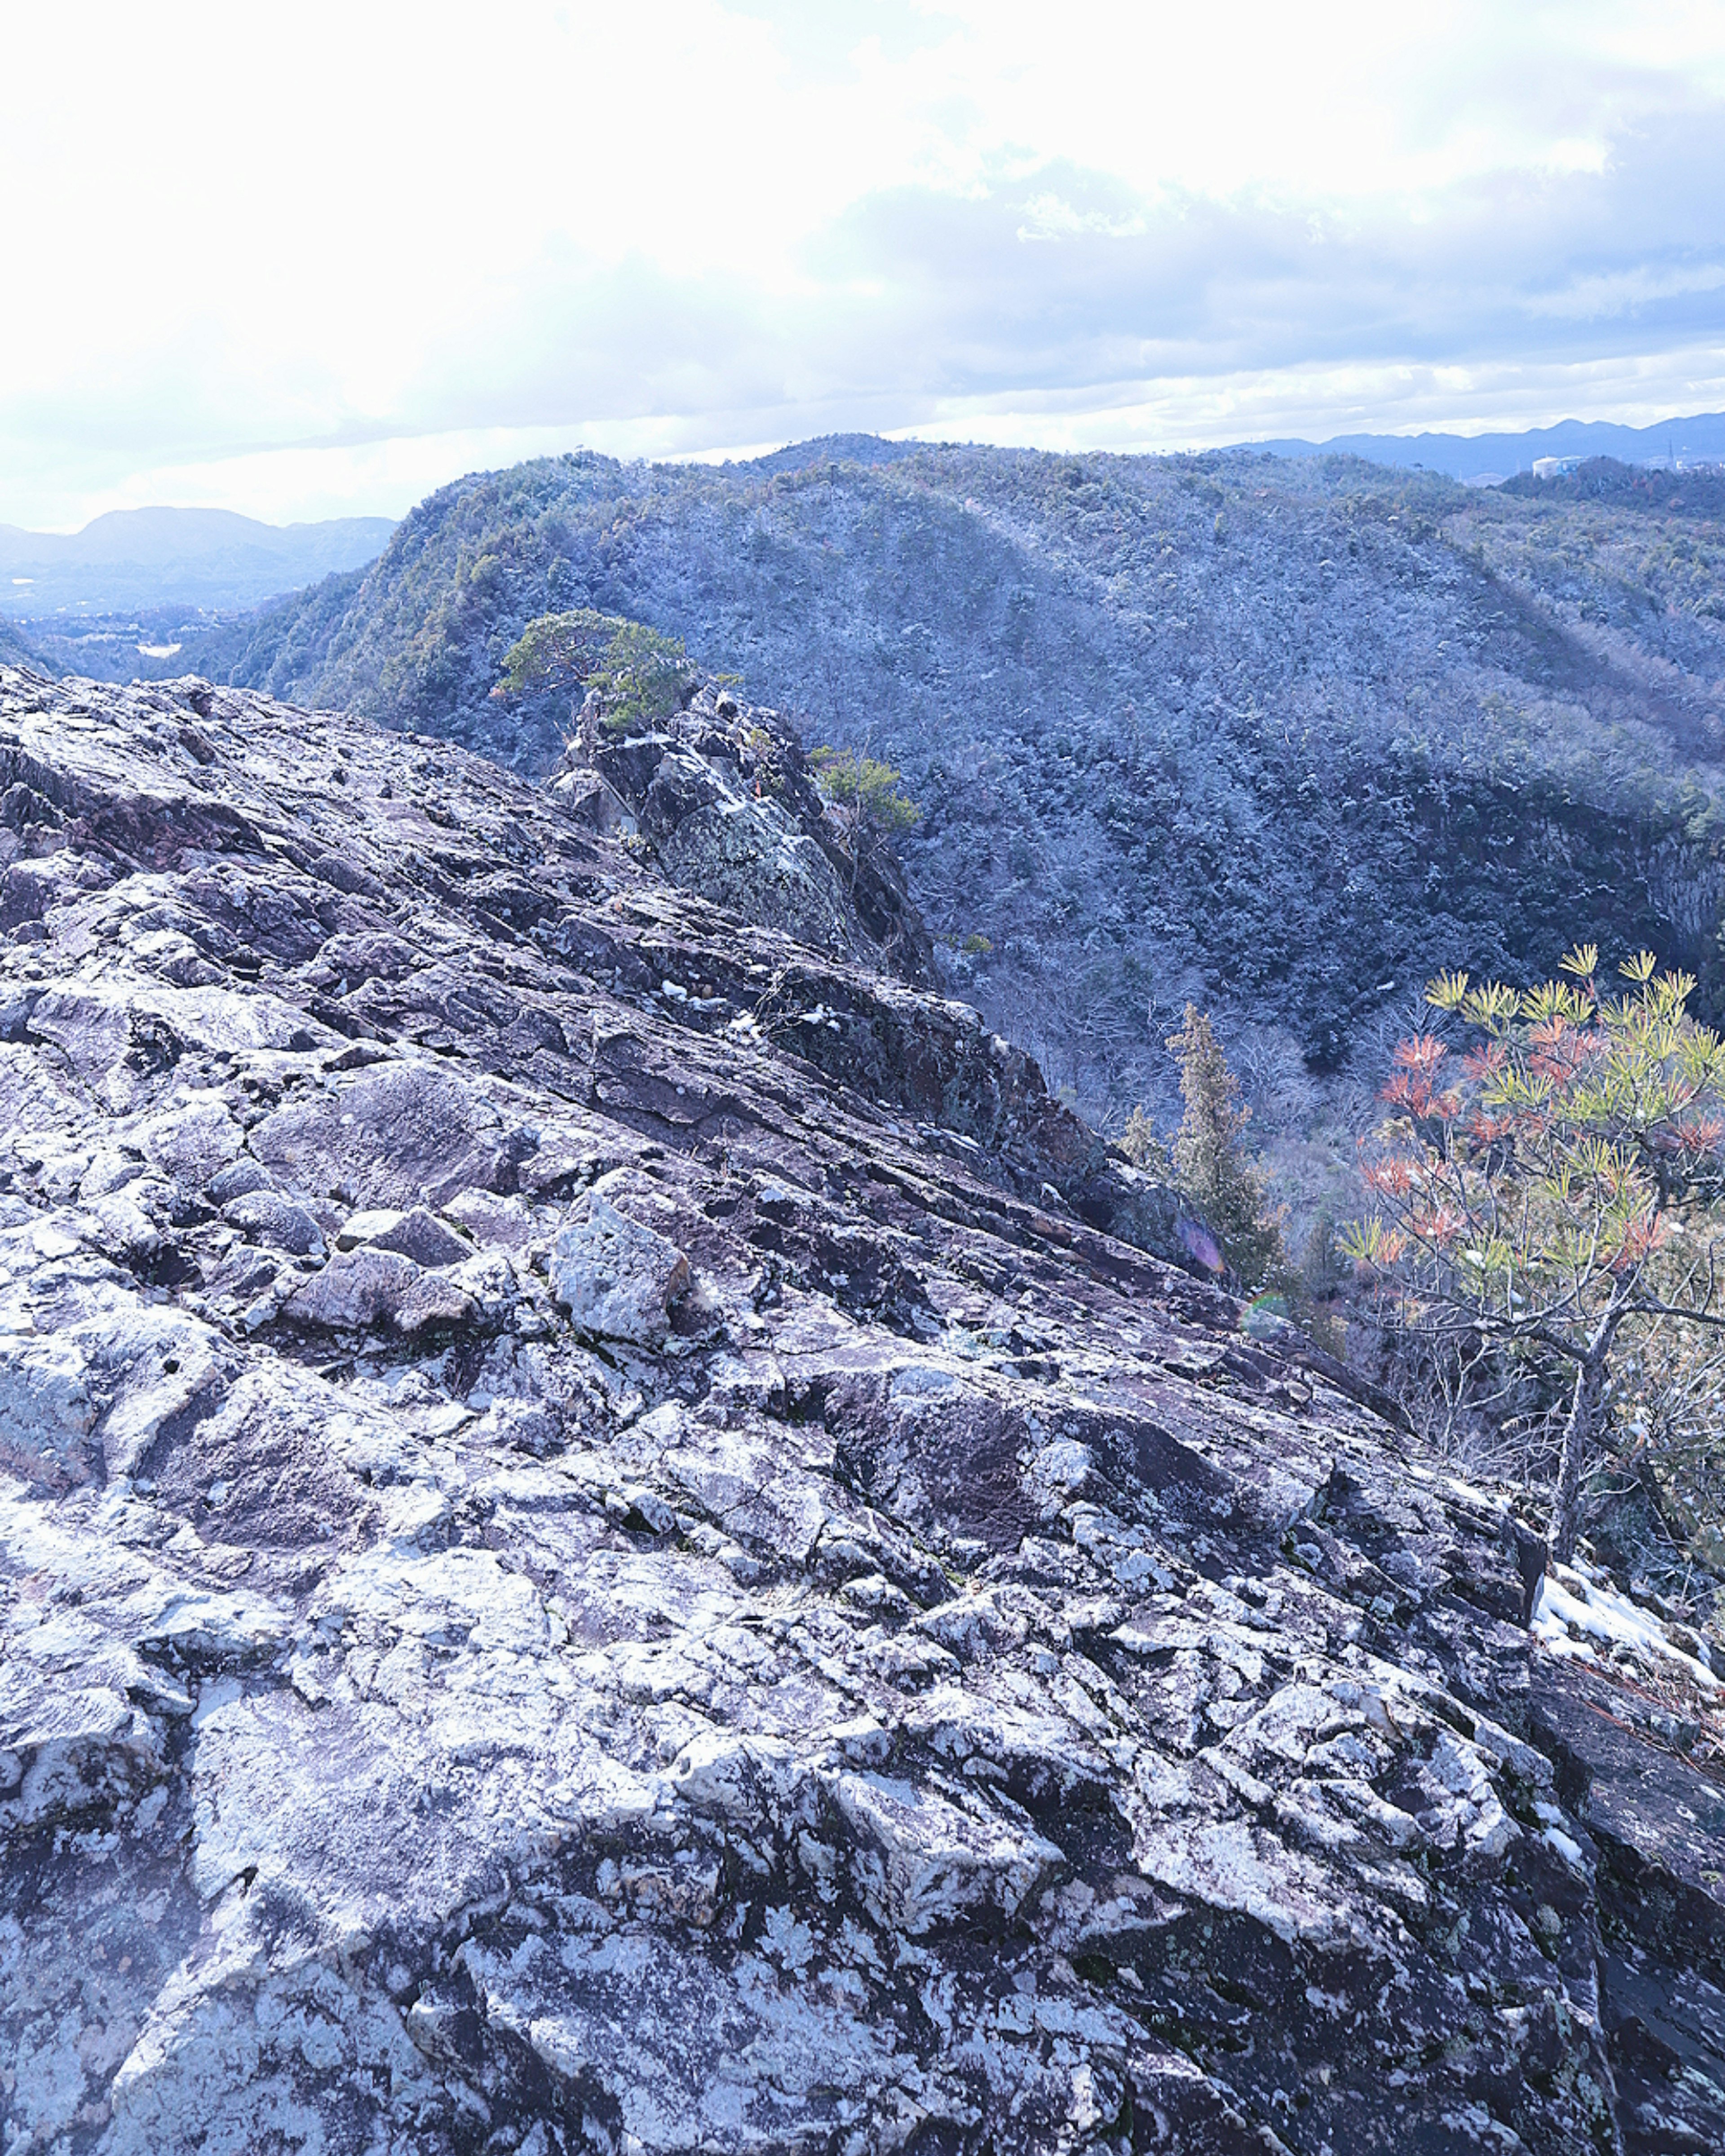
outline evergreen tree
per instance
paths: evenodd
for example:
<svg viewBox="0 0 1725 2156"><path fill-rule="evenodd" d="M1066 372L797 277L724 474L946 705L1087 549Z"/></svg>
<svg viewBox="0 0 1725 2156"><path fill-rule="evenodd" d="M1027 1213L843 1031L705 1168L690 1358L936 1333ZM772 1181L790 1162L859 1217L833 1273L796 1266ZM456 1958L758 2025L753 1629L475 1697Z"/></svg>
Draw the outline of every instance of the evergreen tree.
<svg viewBox="0 0 1725 2156"><path fill-rule="evenodd" d="M1579 1534L1583 1483L1605 1432L1614 1368L1625 1345L1661 1328L1725 1328L1724 1245L1715 1208L1725 1178L1725 1040L1688 1014L1692 977L1660 973L1646 952L1623 964L1627 991L1604 994L1596 984L1597 947L1587 945L1562 961L1569 978L1520 993L1498 982L1472 988L1465 973L1439 977L1427 1000L1473 1038L1461 1058L1432 1032L1401 1043L1384 1096L1395 1111L1366 1171L1383 1213L1351 1227L1344 1246L1381 1296L1389 1325L1438 1346L1480 1341L1565 1368L1570 1389L1548 1533L1551 1558L1567 1563Z"/></svg>
<svg viewBox="0 0 1725 2156"><path fill-rule="evenodd" d="M1209 1017L1189 1002L1183 1027L1168 1040L1168 1045L1180 1059L1183 1113L1172 1147L1176 1184L1219 1237L1227 1264L1250 1293L1279 1278L1286 1270L1279 1214L1270 1207L1260 1169L1245 1149L1245 1136L1251 1111L1240 1101L1239 1081L1230 1069Z"/></svg>
<svg viewBox="0 0 1725 2156"><path fill-rule="evenodd" d="M1118 1142L1122 1152L1133 1166L1170 1182L1173 1179L1173 1167L1167 1146L1155 1131L1152 1120L1142 1105L1132 1108Z"/></svg>
<svg viewBox="0 0 1725 2156"><path fill-rule="evenodd" d="M888 840L889 834L910 831L921 819L921 809L897 788L901 774L890 765L855 752L823 745L812 749L809 760L825 803L827 817L850 863L852 892L866 852Z"/></svg>
<svg viewBox="0 0 1725 2156"><path fill-rule="evenodd" d="M695 682L682 643L639 623L583 608L536 617L504 657L505 678L491 693L500 695L559 685L585 691L595 697L597 717L609 732L618 734L660 723L684 705Z"/></svg>

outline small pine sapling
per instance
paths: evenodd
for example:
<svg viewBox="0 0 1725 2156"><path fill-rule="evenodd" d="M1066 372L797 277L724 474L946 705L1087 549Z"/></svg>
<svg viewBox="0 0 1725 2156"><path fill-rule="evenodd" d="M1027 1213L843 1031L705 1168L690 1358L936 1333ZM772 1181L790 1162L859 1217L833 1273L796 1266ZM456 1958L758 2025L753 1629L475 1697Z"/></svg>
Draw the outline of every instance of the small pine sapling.
<svg viewBox="0 0 1725 2156"><path fill-rule="evenodd" d="M898 788L901 775L895 767L855 751L820 745L811 752L809 762L849 861L853 890L867 847L891 834L908 831L921 820L921 808Z"/></svg>
<svg viewBox="0 0 1725 2156"><path fill-rule="evenodd" d="M1480 1341L1554 1360L1569 1373L1569 1398L1548 1532L1550 1561L1568 1563L1579 1537L1582 1485L1602 1435L1615 1358L1625 1342L1664 1323L1725 1327L1712 1204L1725 1178L1725 1042L1687 1013L1694 978L1666 972L1645 952L1622 965L1625 992L1602 994L1597 984L1598 948L1589 944L1563 960L1566 978L1522 993L1497 981L1471 988L1466 973L1444 974L1429 986L1428 1002L1466 1037L1460 1055L1434 1030L1401 1042L1384 1097L1394 1112L1363 1165L1380 1211L1349 1226L1343 1245L1378 1300L1387 1327L1465 1353Z"/></svg>

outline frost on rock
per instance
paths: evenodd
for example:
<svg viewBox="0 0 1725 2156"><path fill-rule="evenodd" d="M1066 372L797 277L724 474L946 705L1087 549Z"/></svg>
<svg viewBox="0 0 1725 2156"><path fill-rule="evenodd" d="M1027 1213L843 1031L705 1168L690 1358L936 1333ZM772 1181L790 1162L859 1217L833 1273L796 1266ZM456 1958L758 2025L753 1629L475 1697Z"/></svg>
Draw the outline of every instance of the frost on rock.
<svg viewBox="0 0 1725 2156"><path fill-rule="evenodd" d="M94 1471L90 1439L97 1416L86 1362L74 1342L65 1339L0 1335L0 1461L17 1473L60 1485L89 1480Z"/></svg>
<svg viewBox="0 0 1725 2156"><path fill-rule="evenodd" d="M305 714L197 682L105 691L0 670L0 781L45 806L0 828L7 921L0 963L0 2143L58 2156L228 2151L972 2156L1611 2149L1637 2156L1725 2146L1725 1803L1648 1705L1712 1673L1599 1581L1558 1581L1531 1634L1495 1500L1442 1476L1292 1334L1243 1344L1237 1306L1163 1258L1166 1192L1122 1180L1028 1064L953 1003L673 889L571 808L444 747Z"/></svg>

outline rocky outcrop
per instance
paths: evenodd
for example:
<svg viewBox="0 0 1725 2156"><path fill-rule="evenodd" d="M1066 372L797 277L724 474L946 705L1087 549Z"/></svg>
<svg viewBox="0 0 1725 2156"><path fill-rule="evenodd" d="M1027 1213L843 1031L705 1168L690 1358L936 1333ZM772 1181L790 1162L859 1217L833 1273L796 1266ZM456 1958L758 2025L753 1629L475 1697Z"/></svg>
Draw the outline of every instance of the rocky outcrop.
<svg viewBox="0 0 1725 2156"><path fill-rule="evenodd" d="M842 834L824 802L796 732L778 711L749 705L712 684L701 684L682 711L658 726L613 734L595 709L587 713L552 783L598 829L641 838L667 878L747 921L781 932L814 948L882 968L923 985L935 978L932 941L908 896L896 860L865 823Z"/></svg>
<svg viewBox="0 0 1725 2156"><path fill-rule="evenodd" d="M1081 1214L1141 1229L1157 1209L960 1007L726 917L596 834L559 800L442 747L189 683L114 692L0 672L0 2111L11 2149L721 2152L1705 2150L1725 2131L1725 1898L1716 1867L1719 1786L1696 1765L1716 1686L1702 1649L1577 1578L1527 1630L1514 1537L1497 1502L1446 1476L1296 1339L1243 1337L1236 1305Z"/></svg>

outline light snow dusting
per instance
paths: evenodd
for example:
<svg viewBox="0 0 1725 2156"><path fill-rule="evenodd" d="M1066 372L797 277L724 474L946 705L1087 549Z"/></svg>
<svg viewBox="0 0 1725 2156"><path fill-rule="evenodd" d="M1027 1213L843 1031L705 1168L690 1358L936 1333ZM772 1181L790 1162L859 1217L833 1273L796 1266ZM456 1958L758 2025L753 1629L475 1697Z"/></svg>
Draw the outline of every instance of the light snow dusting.
<svg viewBox="0 0 1725 2156"><path fill-rule="evenodd" d="M1532 1620L1532 1630L1553 1652L1594 1660L1597 1640L1608 1650L1621 1645L1640 1656L1656 1656L1679 1665L1704 1691L1717 1691L1719 1681L1703 1661L1674 1644L1657 1615L1606 1584L1601 1578L1587 1577L1579 1569L1559 1566L1557 1575L1543 1579Z"/></svg>

